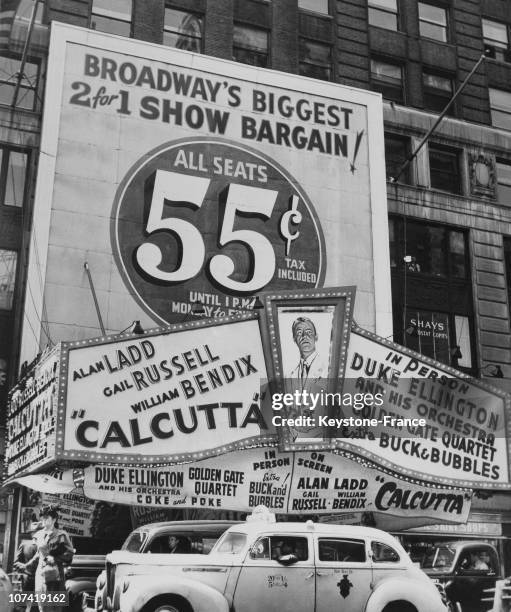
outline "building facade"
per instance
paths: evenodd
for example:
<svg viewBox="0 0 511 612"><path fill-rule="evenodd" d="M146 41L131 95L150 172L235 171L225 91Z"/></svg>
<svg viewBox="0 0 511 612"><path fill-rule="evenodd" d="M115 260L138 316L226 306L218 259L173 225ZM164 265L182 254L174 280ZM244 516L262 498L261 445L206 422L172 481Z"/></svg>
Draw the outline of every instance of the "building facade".
<svg viewBox="0 0 511 612"><path fill-rule="evenodd" d="M21 65L22 51L29 27L30 1L22 0L9 40L3 45L0 99L0 367L8 384L0 385L0 402L6 403L6 388L14 383L20 367L21 334L32 334L40 348L66 338L53 337L48 322L57 323L50 313L39 320L26 306L40 290L37 277L27 278L28 246L34 238L32 228L35 175L42 156L49 154L40 147L47 56L48 24L56 21L270 69L379 92L383 94L391 282L394 340L427 356L511 390L511 337L510 326L511 270L511 8L506 0L287 0L115 0L50 0L40 3L26 61ZM450 108L446 116L410 163L404 166L454 94L486 51L486 56Z"/></svg>

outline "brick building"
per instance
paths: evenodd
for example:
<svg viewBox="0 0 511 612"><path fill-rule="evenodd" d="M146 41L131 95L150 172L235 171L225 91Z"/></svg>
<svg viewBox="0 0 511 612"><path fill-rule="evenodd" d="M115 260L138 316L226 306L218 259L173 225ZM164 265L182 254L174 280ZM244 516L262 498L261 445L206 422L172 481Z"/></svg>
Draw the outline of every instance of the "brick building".
<svg viewBox="0 0 511 612"><path fill-rule="evenodd" d="M3 45L0 79L0 369L7 367L9 383L14 381L19 365L19 343L22 325L37 328L37 321L24 320L23 304L36 290L25 279L35 177L39 157L47 153L39 149L47 50L47 24L54 20L260 66L383 93L394 332L395 341L476 376L489 377L509 391L511 375L510 328L511 275L511 56L510 46L511 6L507 0L205 0L49 0L40 4L25 66L19 66L32 1L22 0L9 45ZM468 75L486 49L488 54L427 143L396 181L390 180L418 145L458 87ZM5 402L5 386L0 388L0 401ZM39 344L54 341L48 334Z"/></svg>

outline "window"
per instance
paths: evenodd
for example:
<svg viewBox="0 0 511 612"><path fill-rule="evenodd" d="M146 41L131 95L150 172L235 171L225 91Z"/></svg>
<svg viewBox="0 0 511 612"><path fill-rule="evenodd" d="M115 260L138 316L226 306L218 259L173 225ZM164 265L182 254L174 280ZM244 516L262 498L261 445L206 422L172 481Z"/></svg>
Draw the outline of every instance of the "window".
<svg viewBox="0 0 511 612"><path fill-rule="evenodd" d="M203 22L202 17L196 15L192 13L167 7L165 9L165 16L163 38L163 44L168 46L195 52L200 53L202 50L202 42Z"/></svg>
<svg viewBox="0 0 511 612"><path fill-rule="evenodd" d="M233 36L233 56L236 61L243 63L261 67L268 67L268 32L264 30L247 26L234 25Z"/></svg>
<svg viewBox="0 0 511 612"><path fill-rule="evenodd" d="M429 148L430 180L432 188L455 193L461 193L461 178L459 164L459 152L438 146L430 143Z"/></svg>
<svg viewBox="0 0 511 612"><path fill-rule="evenodd" d="M0 148L0 203L9 206L22 207L25 189L27 162L28 157L26 153L6 148Z"/></svg>
<svg viewBox="0 0 511 612"><path fill-rule="evenodd" d="M402 67L398 65L392 64L371 58L371 88L376 91L381 92L384 98L395 102L404 103L403 88L403 80Z"/></svg>
<svg viewBox="0 0 511 612"><path fill-rule="evenodd" d="M91 19L91 28L100 31L129 37L131 33L132 0L93 0Z"/></svg>
<svg viewBox="0 0 511 612"><path fill-rule="evenodd" d="M423 98L425 108L439 113L443 111L453 94L453 88L452 79L425 71L423 71ZM451 106L447 114L453 114L455 106Z"/></svg>
<svg viewBox="0 0 511 612"><path fill-rule="evenodd" d="M15 282L16 274L17 254L15 251L0 249L0 310L11 310L13 305Z"/></svg>
<svg viewBox="0 0 511 612"><path fill-rule="evenodd" d="M510 92L489 88L489 94L491 114L491 120L493 126L502 128L507 130L511 130L511 92Z"/></svg>
<svg viewBox="0 0 511 612"><path fill-rule="evenodd" d="M329 14L329 0L298 0L298 8L301 10L306 10L327 15Z"/></svg>
<svg viewBox="0 0 511 612"><path fill-rule="evenodd" d="M490 47L493 52L494 56L493 58L499 61L511 61L508 51L509 42L508 37L508 30L505 24L496 22L483 18L482 23L484 42L486 47Z"/></svg>
<svg viewBox="0 0 511 612"><path fill-rule="evenodd" d="M440 225L431 225L410 219L406 219L406 226L403 218L389 217L389 223L391 266L396 269L404 270L405 266L408 273L420 273L433 275L437 277L450 277L460 279L466 279L468 275L466 237L465 233L453 228ZM411 261L405 262L405 256L411 257Z"/></svg>
<svg viewBox="0 0 511 612"><path fill-rule="evenodd" d="M362 563L366 561L365 541L361 540L356 540L324 539L320 539L318 545L319 561L330 562L353 562Z"/></svg>
<svg viewBox="0 0 511 612"><path fill-rule="evenodd" d="M511 206L511 162L497 159L496 165L497 177L497 200L499 204Z"/></svg>
<svg viewBox="0 0 511 612"><path fill-rule="evenodd" d="M398 30L398 21L397 0L369 0L368 4L369 8L369 24L391 30Z"/></svg>
<svg viewBox="0 0 511 612"><path fill-rule="evenodd" d="M386 133L385 136L385 152L386 174L387 178L394 177L395 179L400 168L408 158L410 153L410 142L408 138ZM398 182L409 184L410 183L411 169L411 165L409 165L407 169L400 175Z"/></svg>
<svg viewBox="0 0 511 612"><path fill-rule="evenodd" d="M371 542L371 548L374 562L399 562L400 558L399 555L393 548L386 544L378 542Z"/></svg>
<svg viewBox="0 0 511 612"><path fill-rule="evenodd" d="M299 561L306 561L308 558L308 543L306 538L300 537L275 535L270 537L267 536L259 538L250 550L250 558L255 559L278 560L281 556L288 555L295 555Z"/></svg>
<svg viewBox="0 0 511 612"><path fill-rule="evenodd" d="M308 40L304 38L299 38L299 72L301 75L322 80L331 80L332 74L331 46L326 44Z"/></svg>
<svg viewBox="0 0 511 612"><path fill-rule="evenodd" d="M423 37L445 42L447 41L447 14L445 9L440 7L422 2L418 2L419 14L419 27L420 35Z"/></svg>
<svg viewBox="0 0 511 612"><path fill-rule="evenodd" d="M0 104L9 106L12 104L17 81L17 76L20 70L21 65L21 61L12 57L0 56ZM33 62L27 61L24 68L24 75L21 80L21 85L17 96L16 107L29 110L33 110L35 105L38 80L38 64Z"/></svg>

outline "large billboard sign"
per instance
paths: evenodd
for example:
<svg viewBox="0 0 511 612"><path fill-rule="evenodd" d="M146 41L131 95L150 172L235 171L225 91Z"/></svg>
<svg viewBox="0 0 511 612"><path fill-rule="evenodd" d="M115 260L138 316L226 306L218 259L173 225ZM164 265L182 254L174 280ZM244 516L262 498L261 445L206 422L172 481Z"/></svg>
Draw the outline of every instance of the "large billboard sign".
<svg viewBox="0 0 511 612"><path fill-rule="evenodd" d="M358 285L357 320L365 327L389 334L391 303L381 98L378 94L250 66L56 23L52 24L42 139L34 212L34 230L28 275L34 294L26 305L27 327L23 334L23 357L30 360L37 351L33 330L43 320L53 341L90 338L98 334L98 321L83 265L88 262L107 334L123 329L132 319L140 319L144 327L181 322L196 300L203 303L207 316L220 317L251 309L260 291L309 290L329 286Z"/></svg>
<svg viewBox="0 0 511 612"><path fill-rule="evenodd" d="M92 461L136 462L148 464L196 459L259 443L259 437L268 434L268 426L259 406L260 382L267 377L258 321L253 313L238 315L235 320L221 319L205 320L161 330L139 336L119 337L62 343L62 353L56 458L71 462Z"/></svg>

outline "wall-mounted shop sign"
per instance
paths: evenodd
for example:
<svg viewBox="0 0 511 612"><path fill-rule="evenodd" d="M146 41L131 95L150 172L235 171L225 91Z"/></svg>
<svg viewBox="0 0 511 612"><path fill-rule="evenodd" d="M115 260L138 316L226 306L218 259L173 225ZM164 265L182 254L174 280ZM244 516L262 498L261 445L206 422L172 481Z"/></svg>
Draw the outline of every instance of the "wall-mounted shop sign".
<svg viewBox="0 0 511 612"><path fill-rule="evenodd" d="M362 423L333 429L333 445L340 448L351 449L361 455L372 459L405 475L444 484L482 488L508 488L510 481L510 396L495 388L421 355L355 327L351 332L343 392L360 392L381 395L383 401L354 410L344 407L344 416L366 420Z"/></svg>
<svg viewBox="0 0 511 612"><path fill-rule="evenodd" d="M268 427L259 405L260 380L267 377L258 319L253 313L229 318L198 321L125 338L117 336L62 344L62 356L58 419L57 458L72 461L105 461L153 463L190 459L225 452L254 442L254 438L268 434Z"/></svg>
<svg viewBox="0 0 511 612"><path fill-rule="evenodd" d="M55 456L56 430L60 352L59 346L44 356L27 377L10 392L7 419L7 448L6 452L7 474L11 476L29 470L34 471L53 461Z"/></svg>
<svg viewBox="0 0 511 612"><path fill-rule="evenodd" d="M56 23L52 24L41 148L49 154L40 159L34 208L36 235L31 246L28 280L36 290L26 304L27 320L48 322L52 339L67 340L93 336L98 327L83 264L88 261L106 330L124 329L127 320L140 319L144 326L180 322L197 299L203 303L207 317L221 317L252 309L256 295L261 291L300 290L359 283L360 293L360 323L372 329L390 328L391 309L382 107L380 94L327 82L319 90L313 80L134 40ZM38 353L37 332L26 326L23 334L22 359Z"/></svg>

